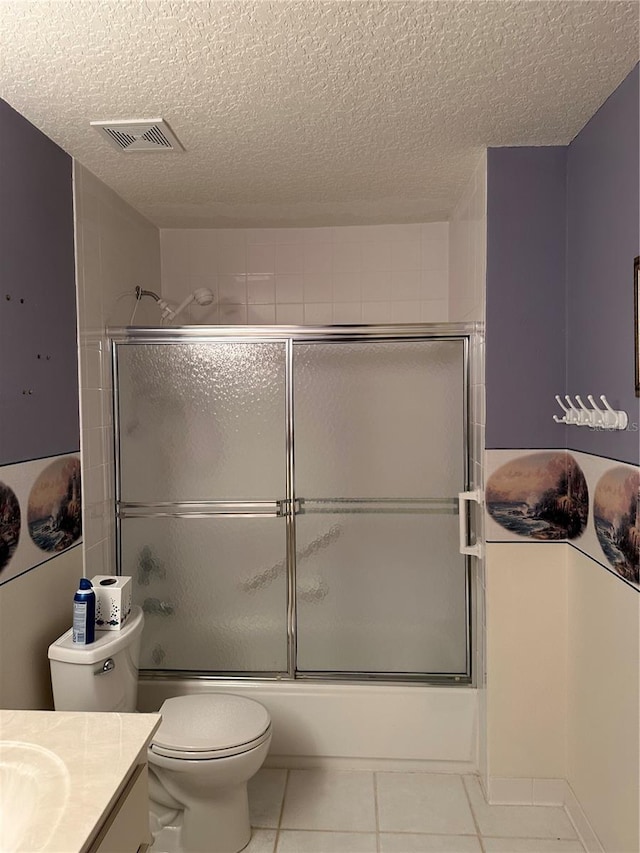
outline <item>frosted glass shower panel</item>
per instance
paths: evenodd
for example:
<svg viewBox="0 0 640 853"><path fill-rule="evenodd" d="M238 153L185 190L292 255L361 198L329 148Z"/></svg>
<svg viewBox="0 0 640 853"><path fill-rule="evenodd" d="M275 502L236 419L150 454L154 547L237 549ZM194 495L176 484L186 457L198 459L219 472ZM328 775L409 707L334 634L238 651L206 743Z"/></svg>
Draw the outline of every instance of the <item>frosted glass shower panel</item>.
<svg viewBox="0 0 640 853"><path fill-rule="evenodd" d="M307 672L419 673L464 675L467 670L467 612L465 559L457 553L458 519L452 506L432 513L322 513L297 516L297 578L298 670Z"/></svg>
<svg viewBox="0 0 640 853"><path fill-rule="evenodd" d="M465 342L453 339L309 343L294 345L295 459L296 533L297 669L306 673L430 674L467 676L469 671L467 565L458 548L457 494L465 488Z"/></svg>
<svg viewBox="0 0 640 853"><path fill-rule="evenodd" d="M464 488L464 343L460 340L434 340L344 343L296 344L294 384L296 444L295 468L297 496L307 498L400 497L404 498L453 497Z"/></svg>
<svg viewBox="0 0 640 853"><path fill-rule="evenodd" d="M241 500L270 501L284 498L286 481L285 346L282 342L199 342L155 344L151 343L121 344L117 347L119 438L120 448L120 499L126 502L235 501Z"/></svg>
<svg viewBox="0 0 640 853"><path fill-rule="evenodd" d="M287 619L286 526L284 518L156 518L128 518L121 521L122 553L122 574L133 576L133 602L143 607L145 618L141 655L141 669L237 672L281 672L287 670Z"/></svg>

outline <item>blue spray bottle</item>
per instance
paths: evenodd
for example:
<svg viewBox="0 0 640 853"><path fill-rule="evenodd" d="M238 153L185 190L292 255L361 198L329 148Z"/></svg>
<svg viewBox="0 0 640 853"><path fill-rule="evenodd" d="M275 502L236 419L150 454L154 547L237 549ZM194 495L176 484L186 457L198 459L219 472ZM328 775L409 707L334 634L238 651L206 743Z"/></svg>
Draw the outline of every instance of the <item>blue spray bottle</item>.
<svg viewBox="0 0 640 853"><path fill-rule="evenodd" d="M80 579L79 588L74 596L73 609L73 621L72 642L78 644L86 644L93 643L95 639L95 615L96 597L90 580L84 577Z"/></svg>

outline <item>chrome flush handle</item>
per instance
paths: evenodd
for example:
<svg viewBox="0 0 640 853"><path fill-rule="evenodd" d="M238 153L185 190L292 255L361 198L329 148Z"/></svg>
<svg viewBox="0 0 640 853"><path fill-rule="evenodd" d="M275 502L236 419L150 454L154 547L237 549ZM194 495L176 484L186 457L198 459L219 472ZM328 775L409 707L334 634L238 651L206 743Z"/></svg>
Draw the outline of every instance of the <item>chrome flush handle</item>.
<svg viewBox="0 0 640 853"><path fill-rule="evenodd" d="M110 672L114 670L116 666L114 660L111 658L106 659L101 668L94 671L94 675L97 676Z"/></svg>

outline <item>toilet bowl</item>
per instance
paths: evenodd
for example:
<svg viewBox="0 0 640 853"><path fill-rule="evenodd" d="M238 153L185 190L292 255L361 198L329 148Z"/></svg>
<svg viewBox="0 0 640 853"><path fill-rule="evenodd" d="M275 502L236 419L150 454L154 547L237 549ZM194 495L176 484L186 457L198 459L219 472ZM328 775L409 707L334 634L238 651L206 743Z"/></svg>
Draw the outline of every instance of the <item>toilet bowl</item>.
<svg viewBox="0 0 640 853"><path fill-rule="evenodd" d="M271 722L267 710L256 701L231 694L212 693L176 697L166 700L160 709L162 721L148 749L150 788L151 823L160 833L167 829L171 838L171 850L177 853L237 853L249 843L251 833L248 809L247 784L266 758L271 739ZM71 629L48 647L55 710L130 712L135 711L141 636L144 622L142 610L135 605L122 630L98 632L94 643L82 646L74 644ZM168 819L158 823L156 811Z"/></svg>
<svg viewBox="0 0 640 853"><path fill-rule="evenodd" d="M258 702L235 695L218 693L181 696L167 699L160 709L162 722L148 749L151 810L157 807L177 811L178 847L187 853L237 853L248 844L251 836L247 791L248 780L259 770L267 755L271 739L271 724L268 712Z"/></svg>

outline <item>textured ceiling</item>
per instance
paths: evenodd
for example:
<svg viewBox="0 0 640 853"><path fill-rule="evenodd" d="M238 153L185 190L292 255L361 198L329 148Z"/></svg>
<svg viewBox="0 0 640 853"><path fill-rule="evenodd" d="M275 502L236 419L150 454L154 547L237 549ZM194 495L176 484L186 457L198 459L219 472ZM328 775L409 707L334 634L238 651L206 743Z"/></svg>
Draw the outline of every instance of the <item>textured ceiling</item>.
<svg viewBox="0 0 640 853"><path fill-rule="evenodd" d="M484 146L567 144L638 60L638 2L503 0L345 1L267 2L170 2L166 0L0 0L0 95L157 225L164 227L212 227L315 225L438 220L448 218ZM123 154L110 147L89 125L90 120L165 117L185 147L185 153Z"/></svg>

